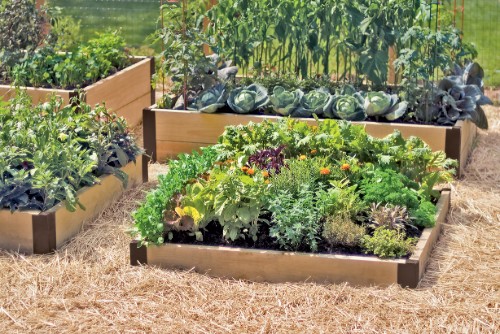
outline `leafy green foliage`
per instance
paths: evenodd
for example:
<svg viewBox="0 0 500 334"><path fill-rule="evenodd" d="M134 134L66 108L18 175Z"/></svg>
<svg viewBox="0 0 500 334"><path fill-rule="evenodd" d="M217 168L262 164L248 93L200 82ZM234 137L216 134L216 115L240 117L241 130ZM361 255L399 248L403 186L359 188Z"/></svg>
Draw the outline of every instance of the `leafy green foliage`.
<svg viewBox="0 0 500 334"><path fill-rule="evenodd" d="M0 2L0 81L4 80L8 75L9 70L23 57L32 53L43 41L43 27L45 20L41 12L36 9L34 0L14 0L12 1L4 1Z"/></svg>
<svg viewBox="0 0 500 334"><path fill-rule="evenodd" d="M71 53L61 53L49 45L40 48L30 56L14 65L8 75L7 80L16 85L40 87L53 87L69 89L89 85L117 71L126 67L130 62L127 54L124 48L125 43L122 37L116 32L101 33L99 37L91 40L86 44L80 46Z"/></svg>
<svg viewBox="0 0 500 334"><path fill-rule="evenodd" d="M362 239L366 233L366 229L362 226L355 223L349 215L345 214L340 214L334 215L328 217L324 224L322 236L332 248L339 247L356 247L360 245Z"/></svg>
<svg viewBox="0 0 500 334"><path fill-rule="evenodd" d="M218 144L209 148L212 157L211 164L191 175L194 179L184 178L166 192L157 190L150 195L142 208L148 208L148 214L140 214L135 224L145 231L140 233L144 243L161 243L165 235L170 239L174 234L196 236L197 240L205 239L210 222L222 227L221 237L225 244L236 245L246 242L257 247L264 240L267 248L270 243L285 250L312 251L327 251L336 247L360 248L363 233L372 239L367 239L367 250L385 256L406 255L412 242L403 232L410 226L430 226L434 219L429 200L438 195L432 190L436 183L448 180L452 174L453 161L445 158L443 152L434 152L418 138L404 139L398 131L382 140L367 135L363 127L344 122L322 121L313 126L291 119L282 119L276 122L265 122L227 127ZM396 230L400 234L384 236L384 232L375 233L380 226ZM376 243L389 240L387 250ZM171 168L170 174L177 169ZM369 209L374 202L374 209Z"/></svg>
<svg viewBox="0 0 500 334"><path fill-rule="evenodd" d="M363 180L361 184L361 190L363 194L363 200L368 204L377 203L397 205L411 209L417 208L419 205L419 199L416 190L419 186L404 175L390 169L377 169L372 172L367 172L367 176Z"/></svg>
<svg viewBox="0 0 500 334"><path fill-rule="evenodd" d="M333 98L328 89L321 87L311 91L303 95L300 100L300 104L296 110L292 114L293 117L310 117L314 114L320 116L318 115L322 115L329 110L332 104Z"/></svg>
<svg viewBox="0 0 500 334"><path fill-rule="evenodd" d="M374 231L373 236L365 235L362 240L362 245L366 253L371 253L383 258L392 258L405 256L411 252L417 240L413 238L405 238L405 233L400 230L394 230L383 227L379 227Z"/></svg>
<svg viewBox="0 0 500 334"><path fill-rule="evenodd" d="M259 109L266 106L269 101L267 90L263 87L257 84L253 84L246 87L241 87L233 89L230 93L227 102L230 108L237 113L245 114Z"/></svg>
<svg viewBox="0 0 500 334"><path fill-rule="evenodd" d="M113 174L122 180L126 186L127 176L119 168L126 165L129 161L135 161L135 156L141 152L127 131L125 121L108 112L104 106L98 106L93 110L86 104L74 101L74 106L61 106L62 101L54 97L48 102L34 106L26 93L19 91L16 98L10 100L8 104L0 107L0 208L8 208L12 211L17 210L35 209L45 211L64 199L68 209L72 211L81 206L75 193L81 188L95 184L98 177L104 174Z"/></svg>
<svg viewBox="0 0 500 334"><path fill-rule="evenodd" d="M273 110L277 113L283 116L288 116L298 107L302 97L304 93L299 89L292 91L287 91L283 86L276 85L273 89L273 93L270 97L270 100Z"/></svg>
<svg viewBox="0 0 500 334"><path fill-rule="evenodd" d="M435 224L435 220L436 208L431 202L427 201L423 201L417 209L411 211L411 218L414 223L414 225L418 226L427 227L433 227Z"/></svg>
<svg viewBox="0 0 500 334"><path fill-rule="evenodd" d="M222 84L218 84L200 93L195 99L191 106L188 107L189 110L196 110L205 113L213 113L224 106L228 96L225 86Z"/></svg>
<svg viewBox="0 0 500 334"><path fill-rule="evenodd" d="M189 181L202 173L211 167L216 160L216 153L214 149L210 147L208 148L203 148L201 153L195 152L189 155L185 154L179 155L178 159L170 162L168 174L159 176L158 181L158 188L147 194L145 201L133 214L135 225L132 231L133 235L139 237L142 245L147 245L151 243L158 244L162 244L164 240L163 231L164 233L163 215L168 203L174 195L182 190Z"/></svg>

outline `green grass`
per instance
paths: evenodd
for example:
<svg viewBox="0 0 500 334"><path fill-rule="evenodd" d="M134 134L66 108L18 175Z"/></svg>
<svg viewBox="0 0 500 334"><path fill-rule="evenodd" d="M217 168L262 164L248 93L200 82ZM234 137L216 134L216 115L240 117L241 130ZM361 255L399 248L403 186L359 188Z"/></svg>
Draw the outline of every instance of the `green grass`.
<svg viewBox="0 0 500 334"><path fill-rule="evenodd" d="M145 40L156 28L157 20L160 14L160 0L47 0L48 4L52 6L58 6L62 8L62 13L80 21L81 28L81 32L85 41L96 36L96 32L103 31L107 29L121 29L123 35L128 45L132 47L138 47L150 44Z"/></svg>
<svg viewBox="0 0 500 334"><path fill-rule="evenodd" d="M500 0L465 0L464 35L464 39L469 42L473 42L476 46L479 53L478 61L485 70L485 83L487 86L500 87L500 35L499 31L500 21Z"/></svg>

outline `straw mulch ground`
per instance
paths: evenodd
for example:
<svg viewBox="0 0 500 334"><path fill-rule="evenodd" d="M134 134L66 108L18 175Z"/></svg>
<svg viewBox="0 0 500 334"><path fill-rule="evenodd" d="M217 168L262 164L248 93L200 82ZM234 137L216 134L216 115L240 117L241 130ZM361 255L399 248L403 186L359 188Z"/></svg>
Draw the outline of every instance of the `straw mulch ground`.
<svg viewBox="0 0 500 334"><path fill-rule="evenodd" d="M490 130L480 134L478 143L464 178L453 185L452 207L442 236L433 254L431 262L419 289L409 290L394 286L387 288L358 288L346 285L286 284L263 284L210 278L196 273L162 270L149 267L132 267L128 265L128 246L130 238L125 232L132 224L129 214L144 196L144 192L154 187L154 181L129 192L120 201L94 221L88 223L82 233L56 254L45 256L26 256L5 252L0 252L0 333L28 332L43 333L108 332L127 333L160 331L164 333L475 333L500 333L500 108L489 108ZM152 165L150 171L153 177L164 170L164 166Z"/></svg>

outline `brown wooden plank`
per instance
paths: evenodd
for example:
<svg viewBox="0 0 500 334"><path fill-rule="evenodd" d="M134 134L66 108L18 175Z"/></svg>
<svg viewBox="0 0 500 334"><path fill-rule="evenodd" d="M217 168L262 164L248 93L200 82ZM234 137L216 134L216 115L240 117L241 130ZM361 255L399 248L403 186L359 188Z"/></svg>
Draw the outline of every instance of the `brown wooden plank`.
<svg viewBox="0 0 500 334"><path fill-rule="evenodd" d="M0 248L10 250L18 250L25 253L33 253L33 233L32 216L33 212L29 211L25 212L17 212L12 213L8 210L4 209L0 211Z"/></svg>
<svg viewBox="0 0 500 334"><path fill-rule="evenodd" d="M458 121L455 127L460 127L461 131L461 135L460 162L459 160L460 166L460 174L463 173L468 161L474 147L477 134L477 126L469 120L464 121Z"/></svg>
<svg viewBox="0 0 500 334"><path fill-rule="evenodd" d="M135 100L131 101L127 104L116 110L111 111L115 113L120 116L126 118L128 126L133 127L138 125L142 123L143 119L142 110L149 105L151 99L150 92L149 92Z"/></svg>
<svg viewBox="0 0 500 334"><path fill-rule="evenodd" d="M139 243L140 242L133 240L130 244L130 264L134 266L135 266L143 264L147 264L147 248L144 246L138 247Z"/></svg>
<svg viewBox="0 0 500 334"><path fill-rule="evenodd" d="M437 204L436 223L433 228L427 228L423 231L412 255L409 260L411 261L418 262L418 281L423 276L433 248L437 241L441 232L442 226L445 222L449 209L451 198L451 191L442 191L441 196Z"/></svg>
<svg viewBox="0 0 500 334"><path fill-rule="evenodd" d="M383 260L371 257L330 255L297 253L291 253L275 251L188 245L165 244L159 247L153 246L147 248L147 258L148 264L167 268L190 269L194 268L198 272L207 274L211 276L270 282L322 282L336 283L349 282L354 285L375 285L386 286L397 282L397 269L402 260Z"/></svg>
<svg viewBox="0 0 500 334"><path fill-rule="evenodd" d="M157 142L166 141L209 143L214 143L224 130L225 126L232 125L246 124L251 121L256 122L260 122L266 119L274 120L277 117L270 117L255 115L227 114L210 114L187 111L177 111L173 110L165 111L154 109L156 116L156 136Z"/></svg>
<svg viewBox="0 0 500 334"><path fill-rule="evenodd" d="M138 62L124 69L85 88L86 98L86 102L91 105L100 104L105 103L107 108L113 110L117 110L139 97L151 92L150 58L144 58Z"/></svg>
<svg viewBox="0 0 500 334"><path fill-rule="evenodd" d="M188 142L164 141L160 142L156 142L156 156L159 157L158 162L164 162L170 159L175 159L179 153L190 153L195 150L198 151L202 147L211 145L206 143Z"/></svg>
<svg viewBox="0 0 500 334"><path fill-rule="evenodd" d="M47 212L55 212L56 240L56 246L59 247L80 231L85 221L95 217L123 194L123 184L119 179L112 175L105 175L101 180L99 184L81 189L77 194L78 198L85 207L85 210L77 208L75 212L71 212L66 209L64 203L60 203ZM142 156L140 156L135 163L131 162L121 169L129 175L128 182L128 189L138 184L142 183Z"/></svg>
<svg viewBox="0 0 500 334"><path fill-rule="evenodd" d="M52 89L43 88L23 87L19 87L24 90L25 90L31 98L34 104L42 103L48 101L53 93L54 94L61 97L63 101L63 105L69 104L70 97L73 92L72 90ZM7 85L0 85L0 97L3 101L7 101L15 95L15 88Z"/></svg>

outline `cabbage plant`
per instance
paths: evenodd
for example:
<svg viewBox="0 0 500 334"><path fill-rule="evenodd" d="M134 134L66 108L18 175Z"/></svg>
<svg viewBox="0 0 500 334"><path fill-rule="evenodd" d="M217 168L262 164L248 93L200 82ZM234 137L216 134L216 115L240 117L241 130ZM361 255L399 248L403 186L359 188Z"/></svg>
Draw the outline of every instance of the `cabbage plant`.
<svg viewBox="0 0 500 334"><path fill-rule="evenodd" d="M363 97L359 93L355 93L352 95L334 95L333 100L331 111L328 116L333 118L337 118L350 121L363 121L366 117L365 111L363 107Z"/></svg>
<svg viewBox="0 0 500 334"><path fill-rule="evenodd" d="M378 91L380 92L370 92L366 93L364 100L364 106L367 116L375 116L377 117L382 116L389 120L394 120L399 118L403 116L407 110L408 106L408 102L404 101L398 103L398 97L395 93L391 95L384 92Z"/></svg>
<svg viewBox="0 0 500 334"><path fill-rule="evenodd" d="M218 84L202 92L197 96L192 104L188 108L188 110L196 110L205 113L213 113L224 106L227 100L228 95L224 84Z"/></svg>
<svg viewBox="0 0 500 334"><path fill-rule="evenodd" d="M254 111L267 105L269 101L268 93L266 89L260 85L256 84L253 84L246 87L240 87L232 90L227 101L230 108L237 113L245 114Z"/></svg>
<svg viewBox="0 0 500 334"><path fill-rule="evenodd" d="M275 86L273 90L273 94L269 97L273 110L277 113L283 116L288 116L299 106L301 98L303 97L304 93L299 89L292 91L287 91L284 87L280 86Z"/></svg>
<svg viewBox="0 0 500 334"><path fill-rule="evenodd" d="M333 97L327 88L321 87L311 91L303 95L300 100L300 104L296 110L291 113L291 116L296 117L311 117L313 113L319 116L326 114L330 108L333 101Z"/></svg>

